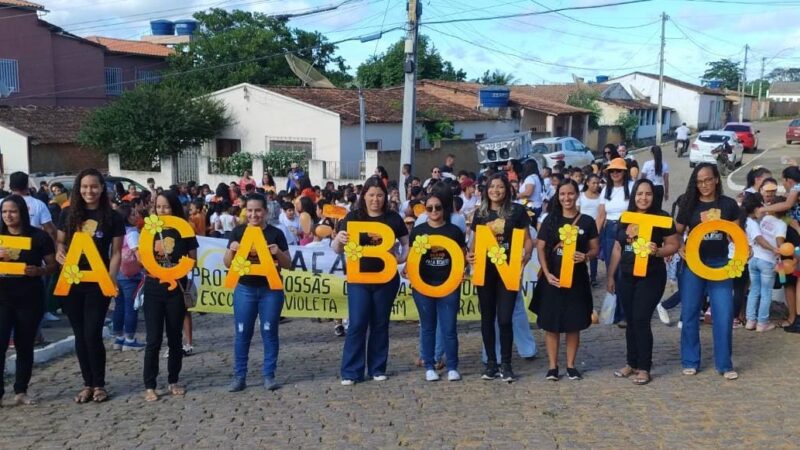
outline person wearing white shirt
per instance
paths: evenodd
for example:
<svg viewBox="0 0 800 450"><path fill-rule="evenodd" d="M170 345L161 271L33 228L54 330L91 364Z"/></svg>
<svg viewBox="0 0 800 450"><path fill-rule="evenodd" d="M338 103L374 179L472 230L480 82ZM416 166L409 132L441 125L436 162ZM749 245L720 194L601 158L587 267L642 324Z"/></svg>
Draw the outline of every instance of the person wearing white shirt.
<svg viewBox="0 0 800 450"><path fill-rule="evenodd" d="M463 205L460 212L464 217L470 217L477 207L479 199L478 195L476 193L474 182L472 179L466 178L461 184L462 193L459 195L463 201Z"/></svg>
<svg viewBox="0 0 800 450"><path fill-rule="evenodd" d="M666 161L663 160L661 147L657 146L653 146L650 151L654 159L646 161L642 167L639 178L645 178L651 181L654 185L654 202L658 210L663 210L663 200L669 200L669 167Z"/></svg>
<svg viewBox="0 0 800 450"><path fill-rule="evenodd" d="M600 177L596 174L591 174L586 178L585 183L579 198L578 205L580 213L585 214L591 217L596 221L598 216L601 202L601 192ZM589 262L590 272L590 277L593 288L597 285L597 275L598 259L594 258Z"/></svg>
<svg viewBox="0 0 800 450"><path fill-rule="evenodd" d="M298 241L298 235L300 228L300 222L299 217L296 213L294 206L291 202L286 202L283 206L283 212L280 214L279 221L286 238L288 245L296 245Z"/></svg>
<svg viewBox="0 0 800 450"><path fill-rule="evenodd" d="M627 161L636 161L636 160L633 154L629 154L627 153L627 149L625 144L621 143L617 148L617 151L619 155L619 157L624 159Z"/></svg>
<svg viewBox="0 0 800 450"><path fill-rule="evenodd" d="M543 199L544 190L543 181L539 175L539 170L537 162L531 159L523 165L523 181L520 187L520 192L518 197L525 200L531 204L537 215L541 214L544 198Z"/></svg>
<svg viewBox="0 0 800 450"><path fill-rule="evenodd" d="M752 217L748 217L746 223L746 232L752 248L752 257L748 264L751 284L746 303L746 330L768 331L774 329L775 325L769 322L769 312L772 296L773 285L775 277L776 259L778 248L785 240L787 228L786 223L773 215L769 214L763 217L759 223Z"/></svg>

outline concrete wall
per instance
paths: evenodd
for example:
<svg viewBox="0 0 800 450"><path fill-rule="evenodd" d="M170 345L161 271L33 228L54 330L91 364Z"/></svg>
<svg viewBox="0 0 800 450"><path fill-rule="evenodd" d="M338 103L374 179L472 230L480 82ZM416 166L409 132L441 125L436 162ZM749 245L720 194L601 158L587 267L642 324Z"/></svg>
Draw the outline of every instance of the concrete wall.
<svg viewBox="0 0 800 450"><path fill-rule="evenodd" d="M169 159L161 159L161 172L121 170L119 155L115 154L108 155L108 173L113 176L117 176L129 178L146 186L146 180L153 177L156 185L166 189L173 184L172 161Z"/></svg>
<svg viewBox="0 0 800 450"><path fill-rule="evenodd" d="M28 157L28 137L13 130L0 126L0 152L2 155L4 172L8 174L16 171L20 171L30 173L30 169Z"/></svg>
<svg viewBox="0 0 800 450"><path fill-rule="evenodd" d="M463 139L461 140L443 140L438 148L415 152L412 170L414 176L418 176L423 181L430 177L431 169L435 166L441 166L447 154L456 154L455 172L462 170L477 172L479 168L474 140ZM400 162L400 151L380 151L378 155L378 164L384 166L389 173L392 180L397 180L399 174Z"/></svg>
<svg viewBox="0 0 800 450"><path fill-rule="evenodd" d="M57 106L100 106L106 104L108 100L105 90L104 53L104 48L76 39L51 33L53 46L53 63L55 82L55 89L58 93L55 97Z"/></svg>
<svg viewBox="0 0 800 450"><path fill-rule="evenodd" d="M547 119L548 115L546 113L525 109L524 108L521 112L520 126L519 127L520 132L526 132L535 129L537 133L542 133L547 131Z"/></svg>
<svg viewBox="0 0 800 450"><path fill-rule="evenodd" d="M93 167L103 170L108 166L108 160L107 156L99 152L81 147L74 144L44 144L32 146L30 152L30 172L64 172L77 173L87 167Z"/></svg>
<svg viewBox="0 0 800 450"><path fill-rule="evenodd" d="M774 102L800 102L800 94L767 94L768 99Z"/></svg>

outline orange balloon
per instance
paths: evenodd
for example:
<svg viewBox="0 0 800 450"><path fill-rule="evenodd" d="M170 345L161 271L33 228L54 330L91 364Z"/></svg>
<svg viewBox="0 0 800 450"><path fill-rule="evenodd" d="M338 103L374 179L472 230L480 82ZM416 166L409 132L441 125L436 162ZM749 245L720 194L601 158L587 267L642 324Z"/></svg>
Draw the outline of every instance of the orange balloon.
<svg viewBox="0 0 800 450"><path fill-rule="evenodd" d="M789 257L793 255L795 250L795 248L792 243L786 242L779 247L779 252L782 256Z"/></svg>

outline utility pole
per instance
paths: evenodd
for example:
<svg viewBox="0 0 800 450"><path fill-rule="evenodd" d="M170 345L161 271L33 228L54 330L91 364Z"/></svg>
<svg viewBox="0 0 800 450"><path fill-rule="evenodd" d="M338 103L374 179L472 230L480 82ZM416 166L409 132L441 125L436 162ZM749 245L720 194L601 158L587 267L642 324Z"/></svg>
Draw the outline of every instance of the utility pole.
<svg viewBox="0 0 800 450"><path fill-rule="evenodd" d="M422 5L416 0L408 0L407 6L408 12L408 26L405 44L405 54L404 71L405 75L401 145L399 176L398 181L403 182L402 164L411 164L413 169L413 159L415 147L416 79L417 68L416 62L419 19L422 13ZM406 201L406 196L405 190L401 185L400 193L401 201Z"/></svg>
<svg viewBox="0 0 800 450"><path fill-rule="evenodd" d="M668 18L667 14L662 11L661 36L661 41L659 61L660 64L659 71L658 104L656 126L657 124L656 135L656 145L660 145L662 140L663 94L664 55L665 45L665 24Z"/></svg>
<svg viewBox="0 0 800 450"><path fill-rule="evenodd" d="M742 73L742 77L740 96L739 117L739 121L743 123L744 105L744 100L746 80L747 70L747 61L748 57L749 45L745 45L745 52L744 63Z"/></svg>
<svg viewBox="0 0 800 450"><path fill-rule="evenodd" d="M363 89L359 86L358 90L359 100L360 127L360 139L361 155L361 159L366 165L366 138L365 115L365 103ZM366 173L364 175L366 178Z"/></svg>
<svg viewBox="0 0 800 450"><path fill-rule="evenodd" d="M762 118L762 107L761 103L762 97L762 89L763 81L765 73L765 65L766 57L762 57L761 64L761 71L759 80L758 93L758 119Z"/></svg>

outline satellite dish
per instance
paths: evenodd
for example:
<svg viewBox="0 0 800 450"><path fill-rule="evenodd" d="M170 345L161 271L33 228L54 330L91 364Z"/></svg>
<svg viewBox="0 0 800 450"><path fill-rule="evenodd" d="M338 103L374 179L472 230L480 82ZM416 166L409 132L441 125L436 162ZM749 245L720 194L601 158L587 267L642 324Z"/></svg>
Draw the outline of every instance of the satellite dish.
<svg viewBox="0 0 800 450"><path fill-rule="evenodd" d="M631 85L630 87L633 95L634 96L636 100L645 100L649 97L645 95L640 91L638 89Z"/></svg>
<svg viewBox="0 0 800 450"><path fill-rule="evenodd" d="M0 82L0 98L2 98L9 97L11 93L12 92L10 87L5 84L1 79Z"/></svg>
<svg viewBox="0 0 800 450"><path fill-rule="evenodd" d="M572 76L574 83L578 85L582 85L584 83L584 79L581 77L579 77L574 74L572 74Z"/></svg>
<svg viewBox="0 0 800 450"><path fill-rule="evenodd" d="M335 86L323 75L312 66L312 65L290 53L286 53L285 56L290 68L296 76L302 80L304 84L312 87L323 88L335 88Z"/></svg>

